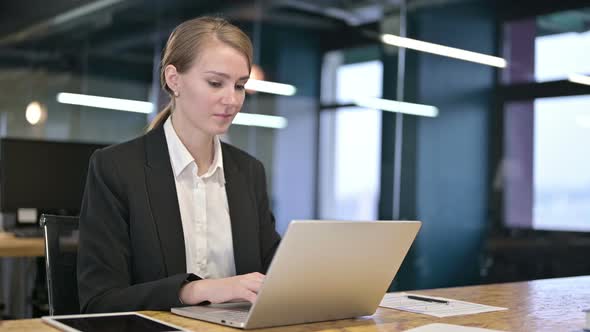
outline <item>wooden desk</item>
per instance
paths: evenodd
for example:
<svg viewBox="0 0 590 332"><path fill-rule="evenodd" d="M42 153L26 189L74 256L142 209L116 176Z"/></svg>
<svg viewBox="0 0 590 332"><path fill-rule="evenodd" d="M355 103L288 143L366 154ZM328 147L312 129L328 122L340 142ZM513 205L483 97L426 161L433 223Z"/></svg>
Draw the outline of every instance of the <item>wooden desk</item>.
<svg viewBox="0 0 590 332"><path fill-rule="evenodd" d="M17 238L12 233L0 232L0 257L44 257L44 238Z"/></svg>
<svg viewBox="0 0 590 332"><path fill-rule="evenodd" d="M0 263L0 280L2 284L0 288L0 303L4 303L6 307L3 311L3 313L12 317L31 317L32 308L27 299L31 296L37 269L34 265L39 264L38 257L44 257L44 238L17 238L12 233L0 232L0 258L4 258ZM2 325L0 325L0 330L2 330Z"/></svg>
<svg viewBox="0 0 590 332"><path fill-rule="evenodd" d="M440 296L509 308L510 310L447 318L439 318L382 308L379 308L373 316L347 320L298 325L268 329L264 331L293 332L297 331L312 332L324 331L371 332L400 331L434 322L438 322L511 331L579 331L585 324L585 315L582 310L590 307L590 276L581 277L549 279L526 282L428 290L415 292L429 295ZM206 332L234 332L240 330L177 316L167 312L146 311L145 314L195 331ZM0 323L0 331L57 331L37 319L6 321Z"/></svg>

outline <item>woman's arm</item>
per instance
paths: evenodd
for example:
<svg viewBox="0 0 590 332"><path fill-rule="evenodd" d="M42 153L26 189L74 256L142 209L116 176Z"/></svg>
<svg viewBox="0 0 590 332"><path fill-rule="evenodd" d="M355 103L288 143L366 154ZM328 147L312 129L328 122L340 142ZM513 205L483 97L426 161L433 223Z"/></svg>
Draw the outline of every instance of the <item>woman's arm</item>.
<svg viewBox="0 0 590 332"><path fill-rule="evenodd" d="M266 177L263 164L259 161L256 161L255 177L256 193L258 204L259 226L260 248L261 262L265 274L268 269L280 242L280 236L276 231L275 218L271 211L267 191Z"/></svg>
<svg viewBox="0 0 590 332"><path fill-rule="evenodd" d="M78 252L78 284L81 312L104 312L146 310L167 310L172 307L182 305L178 297L179 291L189 274L179 274L162 279L133 285L131 272L132 256L129 231L129 210L128 199L122 189L123 185L118 175L115 163L101 150L95 152L91 158L80 217L80 244Z"/></svg>
<svg viewBox="0 0 590 332"><path fill-rule="evenodd" d="M264 279L264 275L257 272L219 279L204 279L191 282L182 287L179 296L183 304L190 304L188 305L198 304L207 301L213 303L222 303L232 301L247 301L254 303L257 295Z"/></svg>

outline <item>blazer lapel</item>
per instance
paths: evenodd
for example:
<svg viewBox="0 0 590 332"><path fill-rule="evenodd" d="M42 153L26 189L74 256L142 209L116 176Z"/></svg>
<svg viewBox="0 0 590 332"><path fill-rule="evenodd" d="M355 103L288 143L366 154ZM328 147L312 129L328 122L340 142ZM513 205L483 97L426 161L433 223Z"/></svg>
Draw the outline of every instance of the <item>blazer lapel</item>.
<svg viewBox="0 0 590 332"><path fill-rule="evenodd" d="M183 231L175 183L163 126L159 126L146 135L146 161L145 170L150 209L155 222L165 263L166 273L169 276L181 273L186 273L186 260Z"/></svg>
<svg viewBox="0 0 590 332"><path fill-rule="evenodd" d="M224 172L226 180L225 186L232 228L232 232L235 266L237 275L258 271L260 271L261 267L259 248L258 230L257 225L258 215L251 190L246 180L246 175L239 167L226 144L222 142L222 152L223 156Z"/></svg>

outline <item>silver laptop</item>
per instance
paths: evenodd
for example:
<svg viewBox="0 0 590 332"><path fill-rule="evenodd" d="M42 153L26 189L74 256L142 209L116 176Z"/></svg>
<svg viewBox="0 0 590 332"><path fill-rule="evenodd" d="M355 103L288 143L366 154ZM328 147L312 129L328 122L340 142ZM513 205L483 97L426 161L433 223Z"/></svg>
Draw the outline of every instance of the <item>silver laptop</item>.
<svg viewBox="0 0 590 332"><path fill-rule="evenodd" d="M239 328L248 329L342 319L370 315L375 312L415 238L421 225L420 221L321 221L292 221L276 253L254 304L234 303L215 305L172 308L173 313L184 316Z"/></svg>

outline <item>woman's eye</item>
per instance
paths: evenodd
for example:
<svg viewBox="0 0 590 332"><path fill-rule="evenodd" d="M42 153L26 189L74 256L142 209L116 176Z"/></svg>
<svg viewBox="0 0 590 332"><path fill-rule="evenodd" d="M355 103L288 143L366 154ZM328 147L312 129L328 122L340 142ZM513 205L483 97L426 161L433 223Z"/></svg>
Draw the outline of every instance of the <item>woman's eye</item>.
<svg viewBox="0 0 590 332"><path fill-rule="evenodd" d="M216 87L221 87L221 83L219 82L214 81L210 81L208 82L210 86L214 87L218 88Z"/></svg>
<svg viewBox="0 0 590 332"><path fill-rule="evenodd" d="M236 88L238 90L244 90L245 88L245 86L243 85L237 85Z"/></svg>

